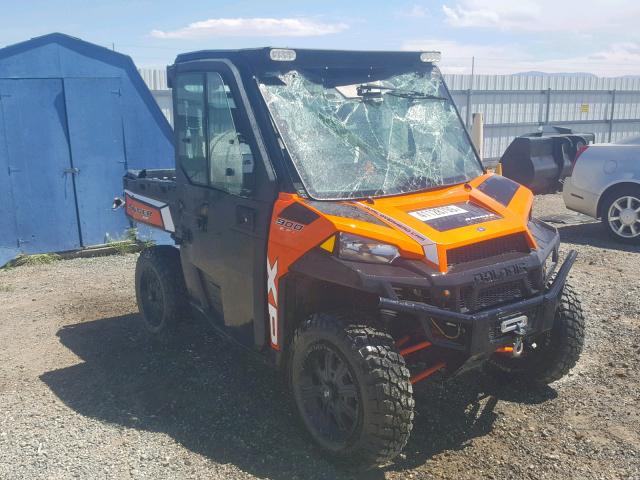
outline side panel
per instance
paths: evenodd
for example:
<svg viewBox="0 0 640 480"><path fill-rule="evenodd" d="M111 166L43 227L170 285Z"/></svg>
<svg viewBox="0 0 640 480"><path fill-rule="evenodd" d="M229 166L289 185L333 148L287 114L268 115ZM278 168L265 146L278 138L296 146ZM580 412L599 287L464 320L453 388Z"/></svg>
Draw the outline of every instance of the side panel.
<svg viewBox="0 0 640 480"><path fill-rule="evenodd" d="M111 211L111 204L114 196L122 191L122 177L126 169L122 119L120 109L120 80L116 78L65 78L64 83L69 127L72 162L78 173L75 177L82 242L84 246L96 245L105 243L110 239L123 237L129 225L128 221L121 214Z"/></svg>
<svg viewBox="0 0 640 480"><path fill-rule="evenodd" d="M1 103L4 120L5 137L2 141L5 145L8 164L9 181L12 188L16 217L19 249L26 253L34 253L70 250L80 247L77 221L75 197L68 144L63 87L61 79L17 79L13 80L0 80Z"/></svg>
<svg viewBox="0 0 640 480"><path fill-rule="evenodd" d="M280 308L279 303L282 298L279 294L280 288L280 281L287 273L291 265L309 250L321 244L336 231L335 226L328 220L303 206L298 200L296 195L281 193L274 207L269 230L269 237L267 259L267 294L270 336L270 347L275 350L281 350L285 339L281 338L283 321L285 312Z"/></svg>

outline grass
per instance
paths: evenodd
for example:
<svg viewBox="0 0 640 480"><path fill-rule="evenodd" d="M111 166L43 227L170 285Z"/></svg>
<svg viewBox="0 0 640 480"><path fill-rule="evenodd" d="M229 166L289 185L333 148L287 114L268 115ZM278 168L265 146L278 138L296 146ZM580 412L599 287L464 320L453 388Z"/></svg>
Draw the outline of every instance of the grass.
<svg viewBox="0 0 640 480"><path fill-rule="evenodd" d="M126 231L125 239L121 240L111 240L106 243L118 254L123 255L137 252L154 245L154 242L149 240L137 240L137 232L135 228L131 228ZM15 267L23 266L44 265L52 263L62 259L60 255L53 253L43 254L21 255L3 266L0 266L0 271L4 270L8 270ZM8 292L7 287L0 285L0 292Z"/></svg>
<svg viewBox="0 0 640 480"><path fill-rule="evenodd" d="M125 240L112 240L108 242L109 247L113 248L117 253L123 255L137 252L145 248L152 246L155 242L149 241L137 240L137 232L135 228L131 228L126 231Z"/></svg>
<svg viewBox="0 0 640 480"><path fill-rule="evenodd" d="M125 240L121 241L111 241L108 243L109 247L114 249L116 253L121 254L119 255L124 255L128 253L133 253L139 249L137 243L129 240Z"/></svg>
<svg viewBox="0 0 640 480"><path fill-rule="evenodd" d="M51 253L45 254L21 255L6 264L2 269L9 269L14 267L23 266L46 265L60 260L61 259L60 255L55 254Z"/></svg>

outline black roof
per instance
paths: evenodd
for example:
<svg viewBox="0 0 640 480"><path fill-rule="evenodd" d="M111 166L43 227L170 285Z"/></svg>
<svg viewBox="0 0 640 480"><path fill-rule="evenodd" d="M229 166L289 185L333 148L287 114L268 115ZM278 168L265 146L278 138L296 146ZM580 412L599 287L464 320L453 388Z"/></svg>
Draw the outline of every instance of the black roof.
<svg viewBox="0 0 640 480"><path fill-rule="evenodd" d="M426 65L419 59L422 52L408 51L359 51L304 49L291 49L296 51L296 59L289 62L273 61L270 57L271 46L262 48L229 50L205 50L181 54L176 57L175 63L178 64L192 61L214 59L228 59L233 62L243 61L249 64L254 71L267 70L296 67L320 67L324 66L337 68L344 67L406 67L414 65Z"/></svg>

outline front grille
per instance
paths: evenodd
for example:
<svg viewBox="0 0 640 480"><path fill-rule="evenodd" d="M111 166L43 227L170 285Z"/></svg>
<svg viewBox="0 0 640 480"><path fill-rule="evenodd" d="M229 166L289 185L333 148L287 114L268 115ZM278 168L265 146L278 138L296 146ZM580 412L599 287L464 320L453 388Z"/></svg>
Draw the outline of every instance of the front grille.
<svg viewBox="0 0 640 480"><path fill-rule="evenodd" d="M470 245L449 250L447 253L448 267L460 264L488 258L503 254L516 252L523 253L530 253L530 248L524 235L522 234L514 234L480 242Z"/></svg>
<svg viewBox="0 0 640 480"><path fill-rule="evenodd" d="M523 296L521 286L521 282L513 282L513 283L501 285L481 290L476 303L476 308L480 309L519 299Z"/></svg>
<svg viewBox="0 0 640 480"><path fill-rule="evenodd" d="M477 294L477 298L474 299L474 288L471 286L463 288L459 300L459 307L461 311L475 311L495 306L504 303L516 301L524 297L523 284L521 280L502 284L496 286L480 289Z"/></svg>

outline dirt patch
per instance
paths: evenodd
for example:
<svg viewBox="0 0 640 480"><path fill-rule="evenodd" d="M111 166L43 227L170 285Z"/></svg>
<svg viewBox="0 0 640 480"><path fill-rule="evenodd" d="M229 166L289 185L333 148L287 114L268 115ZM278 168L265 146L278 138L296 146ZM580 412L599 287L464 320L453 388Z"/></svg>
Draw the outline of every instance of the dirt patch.
<svg viewBox="0 0 640 480"><path fill-rule="evenodd" d="M425 383L416 388L417 409L414 431L405 452L396 462L364 475L328 463L311 445L296 421L276 373L214 335L205 324L186 322L170 345L154 346L138 325L133 286L134 255L68 260L0 272L0 478L270 478L274 479L411 478L532 478L618 479L640 478L640 248L613 243L597 223L573 222L558 195L538 196L535 208L538 216L559 215L563 253L574 247L580 254L570 279L581 297L589 326L583 358L569 376L538 392L525 392L514 386L500 386L476 371L446 383Z"/></svg>

